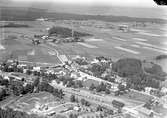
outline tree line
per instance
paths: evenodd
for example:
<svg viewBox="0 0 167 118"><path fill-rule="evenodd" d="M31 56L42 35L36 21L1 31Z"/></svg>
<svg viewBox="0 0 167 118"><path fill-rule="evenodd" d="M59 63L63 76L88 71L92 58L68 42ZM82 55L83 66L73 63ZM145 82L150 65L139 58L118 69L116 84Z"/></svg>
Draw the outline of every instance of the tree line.
<svg viewBox="0 0 167 118"><path fill-rule="evenodd" d="M0 118L45 118L47 117L40 116L33 114L27 114L26 112L18 111L14 111L14 110L9 108L5 109L0 108Z"/></svg>
<svg viewBox="0 0 167 118"><path fill-rule="evenodd" d="M126 78L127 85L130 89L131 88L138 90L144 90L146 86L147 87L150 87L159 89L160 87L160 83L165 80L163 76L165 74L162 71L161 67L154 64L153 65L151 68L144 68L143 63L141 60L130 58L124 58L126 59L121 59L114 63L112 67L112 70L117 73L118 73L119 76Z"/></svg>

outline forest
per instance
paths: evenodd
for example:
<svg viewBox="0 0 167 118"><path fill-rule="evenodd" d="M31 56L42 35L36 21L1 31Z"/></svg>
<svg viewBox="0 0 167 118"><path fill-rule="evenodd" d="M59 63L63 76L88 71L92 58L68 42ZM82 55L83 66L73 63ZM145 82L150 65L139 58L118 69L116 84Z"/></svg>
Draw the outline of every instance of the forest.
<svg viewBox="0 0 167 118"><path fill-rule="evenodd" d="M152 67L144 67L144 65L142 61L137 59L129 58L124 58L119 60L113 64L112 69L114 72L118 73L118 75L122 77L127 78L126 80L129 87L138 90L144 90L145 87L160 88L160 83L165 80L166 73L163 72L162 68L158 65L152 63Z"/></svg>
<svg viewBox="0 0 167 118"><path fill-rule="evenodd" d="M56 35L61 37L62 38L72 37L72 29L67 28L63 27L53 27L49 29L48 34L50 36L54 34L56 34ZM78 32L76 31L75 30L73 36L76 37L81 37L88 36L92 36L90 34Z"/></svg>
<svg viewBox="0 0 167 118"><path fill-rule="evenodd" d="M21 111L15 111L9 108L5 109L0 108L0 118L45 118L47 117L40 116L33 114L31 114L31 115Z"/></svg>

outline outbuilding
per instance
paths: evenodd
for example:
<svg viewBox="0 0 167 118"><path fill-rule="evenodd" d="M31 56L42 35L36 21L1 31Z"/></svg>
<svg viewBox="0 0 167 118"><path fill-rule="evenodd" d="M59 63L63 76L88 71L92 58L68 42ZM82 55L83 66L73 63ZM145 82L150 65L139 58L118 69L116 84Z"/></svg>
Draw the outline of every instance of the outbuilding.
<svg viewBox="0 0 167 118"><path fill-rule="evenodd" d="M119 25L118 27L120 28L118 29L124 32L128 32L129 30L129 26L127 25Z"/></svg>
<svg viewBox="0 0 167 118"><path fill-rule="evenodd" d="M125 104L116 100L113 100L112 103L113 106L117 108L122 108L126 105Z"/></svg>

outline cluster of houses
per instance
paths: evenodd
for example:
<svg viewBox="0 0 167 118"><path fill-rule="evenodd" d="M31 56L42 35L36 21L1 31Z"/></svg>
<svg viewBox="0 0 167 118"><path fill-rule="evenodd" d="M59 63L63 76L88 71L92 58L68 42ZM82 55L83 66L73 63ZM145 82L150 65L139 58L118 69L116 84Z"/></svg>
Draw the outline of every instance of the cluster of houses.
<svg viewBox="0 0 167 118"><path fill-rule="evenodd" d="M165 87L160 88L162 89L157 89L149 87L146 87L145 90L144 94L150 95L150 96L154 97L154 101L160 103L162 105L163 105L164 108L167 108L167 88Z"/></svg>
<svg viewBox="0 0 167 118"><path fill-rule="evenodd" d="M62 43L66 43L79 42L84 42L84 39L77 37L73 37L63 38L56 36L51 36L47 39L49 42L53 42L57 44Z"/></svg>
<svg viewBox="0 0 167 118"><path fill-rule="evenodd" d="M130 29L128 25L122 24L124 25L120 25L119 24L118 29L123 32L127 32L131 30Z"/></svg>
<svg viewBox="0 0 167 118"><path fill-rule="evenodd" d="M76 81L81 81L85 88L90 89L88 88L92 85L90 84L100 85L98 84L103 83L107 85L110 89L110 91L114 92L118 91L118 83L123 83L121 78L117 76L115 76L116 78L116 82L115 83L109 82L100 78L93 76L87 73L83 72L78 69L79 65L74 62L73 62L69 65L71 66L67 65L66 64L64 68L62 65L59 65L55 67L51 67L35 66L31 66L26 64L20 63L17 62L17 65L15 60L9 60L5 63L8 63L8 68L12 69L16 67L15 66L20 70L22 71L18 72L10 72L9 74L5 74L2 76L6 79L13 78L20 81L24 79L28 83L32 83L34 79L33 76L30 76L33 74L28 74L30 70L31 72L32 73L36 73L36 75L40 75L42 72L46 74L54 74L58 76L59 77L63 76L67 76L74 79ZM106 62L103 60L102 60L102 61ZM2 65L1 68L3 68ZM124 84L126 84L125 82Z"/></svg>
<svg viewBox="0 0 167 118"><path fill-rule="evenodd" d="M89 89L92 84L98 85L101 83L105 83L110 89L111 93L114 93L118 91L118 85L121 84L125 86L126 86L126 83L123 78L122 78L115 74L112 76L116 79L115 80L114 82L110 82L94 76L92 75L90 74L92 73L81 71L80 68L81 66L74 61L70 61L67 63L63 65L58 65L53 67L35 66L31 66L26 64L20 63L14 60L9 60L5 63L8 63L8 68L12 69L12 68L16 66L21 70L22 70L20 74L20 72L11 72L7 74L7 73L2 72L0 73L3 77L4 79L8 79L13 78L19 81L21 81L24 79L26 83L32 83L34 80L34 76L28 75L27 76L28 71L34 72L38 73L37 74L42 72L48 74L54 74L58 76L59 77L63 76L67 76L74 79L76 81L81 81L84 87L88 89ZM167 108L167 89L164 85L160 91L162 94L163 92L162 98L161 96L158 100L162 103L165 108ZM145 94L146 94L154 96L157 91L156 89L150 87L146 87L145 90ZM87 65L82 66L86 71L89 65L90 64L95 63L99 63L99 61L104 63L106 62L107 64L107 60L103 59L100 60L96 59L95 59ZM107 76L108 73L103 73L102 76ZM84 114L79 117L83 118L85 117ZM1 70L3 67L3 65L1 65ZM80 58L82 57L78 57L76 58ZM62 84L63 85L61 81L60 84ZM86 58L81 58L84 59ZM112 67L112 64L111 65Z"/></svg>
<svg viewBox="0 0 167 118"><path fill-rule="evenodd" d="M29 80L29 82L32 82L33 79L29 79L33 77L27 76L27 72L30 70L32 73L34 72L38 73L37 74L42 72L48 74L54 74L58 76L67 76L74 79L74 80L78 80L83 82L86 88L89 88L92 83L95 84L99 84L103 82L104 83L111 87L110 88L111 92L115 92L118 91L118 85L121 84L125 86L126 86L126 82L124 78L120 77L117 75L115 74L111 76L115 79L115 81L114 82L110 82L94 76L90 74L92 73L87 70L87 69L90 65L91 64L102 62L104 63L106 62L107 64L107 60L102 58L101 60L95 59L86 65L82 65L84 66L78 64L74 61L69 61L68 64L62 65L58 65L54 67L36 66L31 66L26 64L20 63L16 64L16 61L14 60L7 60L9 61L5 62L9 64L8 68L9 70L13 68L17 65L17 69L18 68L22 71L21 73L23 74L15 73L10 73L10 77L13 77L18 80L22 80L23 78L27 80ZM146 87L145 90L145 92L146 94L155 95L155 92L156 94L158 90L155 89L150 87ZM164 95L166 95L167 93L167 89L164 85L160 91ZM104 77L108 75L107 70L106 72L101 75L104 76ZM4 79L8 79L9 73L8 75L4 75ZM79 58L86 59L78 56L74 59ZM83 72L80 68L84 69L84 71ZM112 68L112 63L111 66ZM2 69L2 64L1 67ZM112 75L109 75L110 76Z"/></svg>
<svg viewBox="0 0 167 118"><path fill-rule="evenodd" d="M28 66L24 64L20 64L16 65L16 64L17 63L12 60L8 60L7 64L8 63L9 64L10 63L9 67L8 65L8 70L10 71L14 69L16 67L22 71L18 72L8 72L10 73L2 72L1 70L0 75L4 78L2 79L10 80L11 79L15 81L25 81L26 84L29 84L34 82L35 78L32 76L28 76L26 73L28 69ZM3 69L4 68L3 65L0 65L0 68Z"/></svg>
<svg viewBox="0 0 167 118"><path fill-rule="evenodd" d="M53 42L57 44L64 43L80 42L84 42L84 39L79 37L74 36L76 37L70 37L64 38L60 36L62 35L54 34L50 35L52 36L44 35L34 35L34 39L33 37L32 42L34 45L37 45L41 43L41 42L45 43L46 41L49 42Z"/></svg>
<svg viewBox="0 0 167 118"><path fill-rule="evenodd" d="M107 63L112 60L108 60L104 58L100 59L99 61L99 59L95 59L89 63L87 64L89 65L80 65L76 63L75 64L75 60L71 65L72 68L77 68L76 70L74 69L75 70L71 73L71 77L84 81L86 81L86 80L90 82L88 82L90 86L91 83L102 83L102 82L108 85L109 86L110 86L112 92L114 92L118 91L118 85L121 84L125 86L126 88L126 82L124 78L120 77L116 74L110 75L110 72L108 72L112 69L111 68L105 71L101 76L102 78L106 76L112 76L110 77L115 79L115 81L114 82L110 82L94 76L93 75L88 69L91 64L97 64L102 62L103 63ZM74 59L78 58L85 59L85 58L78 56ZM112 67L112 63L111 62L110 67ZM82 71L81 69L82 67Z"/></svg>

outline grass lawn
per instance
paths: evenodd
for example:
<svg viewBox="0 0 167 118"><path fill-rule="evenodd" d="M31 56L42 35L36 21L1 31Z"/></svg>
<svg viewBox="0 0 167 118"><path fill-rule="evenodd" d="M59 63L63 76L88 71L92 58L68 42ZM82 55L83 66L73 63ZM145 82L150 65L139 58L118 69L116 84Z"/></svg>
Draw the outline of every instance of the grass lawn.
<svg viewBox="0 0 167 118"><path fill-rule="evenodd" d="M42 105L47 104L49 104L47 105L53 107L55 104L55 106L60 104L54 96L49 93L45 92L42 92L38 93L28 94L22 97L16 102L13 103L9 105L8 106L15 109L16 108L20 109L24 111L29 112L34 108L35 108L36 103L37 104L41 105L40 104Z"/></svg>
<svg viewBox="0 0 167 118"><path fill-rule="evenodd" d="M127 94L122 95L119 97L124 98L131 99L143 102L145 102L149 101L152 97L150 97L150 96L137 93L136 93L132 91Z"/></svg>

